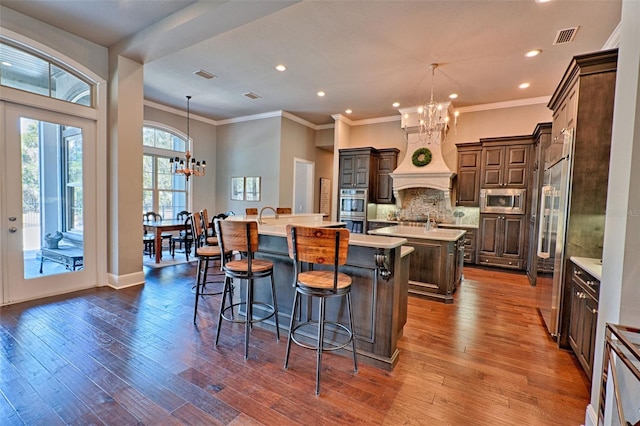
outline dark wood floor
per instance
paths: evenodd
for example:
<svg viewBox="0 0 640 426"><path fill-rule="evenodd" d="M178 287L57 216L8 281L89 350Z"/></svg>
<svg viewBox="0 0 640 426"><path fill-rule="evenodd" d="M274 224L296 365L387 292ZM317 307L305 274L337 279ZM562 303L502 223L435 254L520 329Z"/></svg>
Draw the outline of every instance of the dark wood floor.
<svg viewBox="0 0 640 426"><path fill-rule="evenodd" d="M314 353L294 346L288 371L282 369L286 340L276 343L274 333L257 328L251 335L250 360L243 360L242 329L225 324L219 348L212 344L219 297L210 297L200 305L198 327L192 324L193 295L191 291L193 264L146 270L148 278L146 285L118 291L104 288L0 308L0 424L98 424L121 425L195 424L270 425L300 424L475 425L581 425L588 402L589 384L572 354L558 349L546 334L535 307L534 290L523 275L489 270L465 268L466 279L456 294L453 306L409 297L409 319L402 338L399 364L391 373L361 363L358 375L352 374L352 359L333 354L324 356L322 396L314 396Z"/></svg>

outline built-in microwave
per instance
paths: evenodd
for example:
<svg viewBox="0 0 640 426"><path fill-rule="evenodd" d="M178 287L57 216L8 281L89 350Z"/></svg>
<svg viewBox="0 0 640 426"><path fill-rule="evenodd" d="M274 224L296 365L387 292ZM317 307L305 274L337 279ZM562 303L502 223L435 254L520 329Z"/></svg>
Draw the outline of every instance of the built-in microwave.
<svg viewBox="0 0 640 426"><path fill-rule="evenodd" d="M367 212L367 189L340 189L340 217L351 217L366 218Z"/></svg>
<svg viewBox="0 0 640 426"><path fill-rule="evenodd" d="M480 194L480 209L481 213L492 213L515 214L525 214L526 210L526 189L506 188L496 188L494 189L481 189Z"/></svg>

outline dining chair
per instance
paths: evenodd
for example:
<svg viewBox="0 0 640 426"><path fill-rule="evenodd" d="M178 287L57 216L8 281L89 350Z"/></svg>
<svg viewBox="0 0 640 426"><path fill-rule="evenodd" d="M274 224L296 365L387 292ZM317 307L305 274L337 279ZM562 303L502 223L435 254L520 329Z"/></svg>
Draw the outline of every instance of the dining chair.
<svg viewBox="0 0 640 426"><path fill-rule="evenodd" d="M152 211L147 212L143 213L143 224L150 223L148 222L162 221L163 219L161 215L157 213ZM173 234L169 232L161 232L161 246L164 241L167 241L168 247L171 252L171 239L173 236ZM149 235L151 235L153 241L155 239L155 235L147 231L145 226L145 232L143 237L143 241L146 246L146 241Z"/></svg>
<svg viewBox="0 0 640 426"><path fill-rule="evenodd" d="M292 209L288 207L277 207L276 209L276 213L279 214L290 214L292 213Z"/></svg>
<svg viewBox="0 0 640 426"><path fill-rule="evenodd" d="M339 271L339 267L346 264L349 245L349 231L344 228L325 228L300 226L289 224L286 229L289 257L293 260L295 293L291 315L284 368L288 368L289 359L292 341L301 347L316 350L316 395L319 395L323 352L341 349L351 344L355 374L358 370L357 365L355 339L353 328L353 316L351 300L351 288L352 280L350 276ZM346 323L339 318L342 309L338 309L334 320L326 320L325 304L326 299L344 298L346 302ZM346 335L346 339L340 342L332 341L325 342L325 325L330 325L328 330L333 337ZM301 296L306 296L306 319L296 320L297 309L303 310ZM318 300L317 321L312 318L312 303L314 298ZM308 343L310 333L317 325L317 339L313 345Z"/></svg>
<svg viewBox="0 0 640 426"><path fill-rule="evenodd" d="M178 213L178 220L184 220L184 230L181 230L177 236L173 236L171 240L171 254L173 258L175 258L176 242L179 246L178 249L182 250L184 245L184 252L186 257L186 261L189 262L189 257L194 241L191 223L193 219L193 217L190 213L185 216L185 215Z"/></svg>
<svg viewBox="0 0 640 426"><path fill-rule="evenodd" d="M246 208L245 211L245 215L249 216L250 215L258 215L258 208Z"/></svg>

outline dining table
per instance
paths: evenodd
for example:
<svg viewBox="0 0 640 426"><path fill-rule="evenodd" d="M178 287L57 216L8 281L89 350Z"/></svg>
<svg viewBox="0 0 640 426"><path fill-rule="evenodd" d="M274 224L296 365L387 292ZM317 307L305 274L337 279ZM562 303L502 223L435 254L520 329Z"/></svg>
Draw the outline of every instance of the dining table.
<svg viewBox="0 0 640 426"><path fill-rule="evenodd" d="M185 230L185 221L176 219L162 219L164 220L150 221L142 221L146 232L154 233L155 263L160 263L162 256L162 247L161 236L163 232Z"/></svg>

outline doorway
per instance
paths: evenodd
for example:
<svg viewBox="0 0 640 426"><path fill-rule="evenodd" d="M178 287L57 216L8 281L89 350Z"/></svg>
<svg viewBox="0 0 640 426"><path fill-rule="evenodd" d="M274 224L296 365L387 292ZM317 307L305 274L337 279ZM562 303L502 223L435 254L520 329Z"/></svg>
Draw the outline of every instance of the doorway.
<svg viewBox="0 0 640 426"><path fill-rule="evenodd" d="M294 174L293 213L313 213L314 209L314 183L315 163L310 161L305 160L298 158L294 158Z"/></svg>
<svg viewBox="0 0 640 426"><path fill-rule="evenodd" d="M58 294L95 286L97 282L96 251L97 205L96 164L96 128L95 121L11 103L3 103L1 118L5 132L0 148L7 154L0 162L4 184L0 205L6 229L0 241L3 247L2 266L2 304L6 304Z"/></svg>

